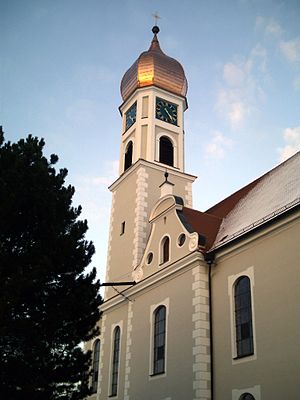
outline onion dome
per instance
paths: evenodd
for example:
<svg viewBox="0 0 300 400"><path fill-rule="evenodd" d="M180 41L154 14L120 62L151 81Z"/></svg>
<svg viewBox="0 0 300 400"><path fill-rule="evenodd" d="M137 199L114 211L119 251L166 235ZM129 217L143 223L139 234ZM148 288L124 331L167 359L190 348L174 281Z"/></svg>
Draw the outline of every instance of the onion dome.
<svg viewBox="0 0 300 400"><path fill-rule="evenodd" d="M142 53L134 63L127 71L123 77L121 83L121 94L124 102L128 99L128 98L136 89L153 85L171 92L177 95L185 97L187 92L187 82L183 68L178 61L168 56L161 50L157 36L159 29L156 25L152 30L154 34L149 50Z"/></svg>

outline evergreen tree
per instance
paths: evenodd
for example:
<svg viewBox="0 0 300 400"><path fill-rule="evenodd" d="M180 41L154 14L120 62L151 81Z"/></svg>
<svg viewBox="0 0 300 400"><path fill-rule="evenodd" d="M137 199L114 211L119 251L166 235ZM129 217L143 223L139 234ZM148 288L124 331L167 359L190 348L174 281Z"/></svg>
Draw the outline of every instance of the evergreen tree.
<svg viewBox="0 0 300 400"><path fill-rule="evenodd" d="M2 128L0 134L0 398L9 400L26 399L34 400L47 399L80 399L88 395L88 378L91 354L83 352L81 344L98 334L96 325L100 315L99 308L101 301L99 293L99 281L95 281L96 271L85 273L85 269L88 265L94 252L93 243L85 241L85 234L88 228L86 221L76 220L81 212L81 207L76 208L72 207L73 186L64 186L67 170L63 169L56 172L54 166L58 159L57 155L51 155L49 162L43 154L44 141L29 135L27 139L14 144L4 142Z"/></svg>

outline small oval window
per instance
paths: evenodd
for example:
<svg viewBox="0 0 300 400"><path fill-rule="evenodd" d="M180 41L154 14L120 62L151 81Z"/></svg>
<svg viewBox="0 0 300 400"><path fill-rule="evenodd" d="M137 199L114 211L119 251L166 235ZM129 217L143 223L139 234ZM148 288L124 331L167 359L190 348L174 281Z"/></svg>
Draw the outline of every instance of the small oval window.
<svg viewBox="0 0 300 400"><path fill-rule="evenodd" d="M182 234L178 237L178 244L180 247L184 245L182 244L184 244L186 239L186 235L184 233Z"/></svg>
<svg viewBox="0 0 300 400"><path fill-rule="evenodd" d="M154 253L150 252L147 257L147 264L150 264L152 262L153 258L153 254Z"/></svg>

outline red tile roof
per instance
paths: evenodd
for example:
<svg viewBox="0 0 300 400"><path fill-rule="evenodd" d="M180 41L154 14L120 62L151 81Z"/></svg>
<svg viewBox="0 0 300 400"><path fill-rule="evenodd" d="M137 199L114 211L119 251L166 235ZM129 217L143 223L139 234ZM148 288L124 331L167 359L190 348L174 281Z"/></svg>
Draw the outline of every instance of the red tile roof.
<svg viewBox="0 0 300 400"><path fill-rule="evenodd" d="M188 224L197 232L206 237L206 242L205 251L214 250L238 237L242 236L247 233L293 208L300 209L300 151L284 162L207 210L205 213L184 207L183 212Z"/></svg>

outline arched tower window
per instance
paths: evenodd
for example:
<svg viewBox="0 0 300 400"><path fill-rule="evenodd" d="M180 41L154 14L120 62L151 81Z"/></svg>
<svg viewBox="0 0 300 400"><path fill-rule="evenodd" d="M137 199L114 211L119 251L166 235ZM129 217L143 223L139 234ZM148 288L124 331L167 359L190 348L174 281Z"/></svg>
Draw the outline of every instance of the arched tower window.
<svg viewBox="0 0 300 400"><path fill-rule="evenodd" d="M130 141L127 146L126 149L124 163L124 171L126 171L132 164L133 146L133 145L132 141Z"/></svg>
<svg viewBox="0 0 300 400"><path fill-rule="evenodd" d="M153 374L159 374L165 372L165 354L166 332L166 306L159 306L154 312L154 330L153 363Z"/></svg>
<svg viewBox="0 0 300 400"><path fill-rule="evenodd" d="M173 145L171 141L168 137L164 136L162 136L159 141L159 162L160 162L167 165L174 166L174 152Z"/></svg>
<svg viewBox="0 0 300 400"><path fill-rule="evenodd" d="M117 395L118 387L118 383L119 363L120 343L120 327L118 326L114 329L113 340L113 344L112 365L111 386L111 396L115 396Z"/></svg>
<svg viewBox="0 0 300 400"><path fill-rule="evenodd" d="M251 289L250 280L248 276L243 276L238 278L234 286L235 312L236 341L237 357L242 357L250 355L254 353L253 338L252 314L251 299Z"/></svg>
<svg viewBox="0 0 300 400"><path fill-rule="evenodd" d="M94 343L93 350L92 369L92 393L96 393L97 392L98 380L99 366L100 346L100 341L98 338Z"/></svg>
<svg viewBox="0 0 300 400"><path fill-rule="evenodd" d="M166 236L162 241L161 244L161 264L168 262L170 257L170 242L169 237Z"/></svg>

